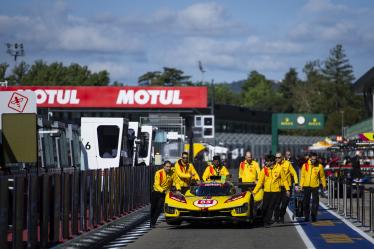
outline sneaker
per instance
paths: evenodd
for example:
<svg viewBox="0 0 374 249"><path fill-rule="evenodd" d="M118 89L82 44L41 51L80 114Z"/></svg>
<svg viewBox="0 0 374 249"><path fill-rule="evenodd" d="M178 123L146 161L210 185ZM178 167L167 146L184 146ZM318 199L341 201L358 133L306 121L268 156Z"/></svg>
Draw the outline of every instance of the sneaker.
<svg viewBox="0 0 374 249"><path fill-rule="evenodd" d="M309 222L309 217L305 217L304 220L304 222Z"/></svg>
<svg viewBox="0 0 374 249"><path fill-rule="evenodd" d="M284 218L284 216L282 216L281 218L280 216L280 221L278 221L282 224L284 224L285 223Z"/></svg>
<svg viewBox="0 0 374 249"><path fill-rule="evenodd" d="M312 216L312 222L316 222L317 220L317 218Z"/></svg>
<svg viewBox="0 0 374 249"><path fill-rule="evenodd" d="M150 228L155 228L156 226L156 224L151 223L150 226Z"/></svg>
<svg viewBox="0 0 374 249"><path fill-rule="evenodd" d="M265 223L264 226L266 228L270 228L271 226L271 224L267 223Z"/></svg>

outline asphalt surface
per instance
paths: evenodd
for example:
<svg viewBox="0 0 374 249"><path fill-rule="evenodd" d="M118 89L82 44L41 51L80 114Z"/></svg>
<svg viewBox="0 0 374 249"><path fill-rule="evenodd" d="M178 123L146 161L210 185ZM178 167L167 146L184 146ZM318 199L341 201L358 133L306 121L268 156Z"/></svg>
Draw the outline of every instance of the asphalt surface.
<svg viewBox="0 0 374 249"><path fill-rule="evenodd" d="M198 248L211 249L223 249L227 248L231 249L248 248L280 249L284 248L291 249L299 249L306 248L304 243L296 231L294 223L287 218L285 224L274 224L269 228L265 228L259 225L254 225L250 226L235 224L224 224L220 223L212 224L200 224L192 225L188 223L184 223L178 227L169 226L164 222L158 224L157 227L140 237L132 243L125 247L129 249L144 249L148 248L157 249L194 249Z"/></svg>
<svg viewBox="0 0 374 249"><path fill-rule="evenodd" d="M163 222L159 223L156 227L126 246L126 249L146 249L150 248L155 249L194 249L198 248L211 249L237 249L242 248L249 249L253 248L270 249L300 249L307 248L295 228L296 223L293 223L286 214L286 220L285 224L274 224L269 228L265 228L259 224L255 224L250 226L235 224L221 224L223 223L193 225L185 222L179 227L170 226ZM237 181L238 174L238 169L229 169L233 177L233 181Z"/></svg>

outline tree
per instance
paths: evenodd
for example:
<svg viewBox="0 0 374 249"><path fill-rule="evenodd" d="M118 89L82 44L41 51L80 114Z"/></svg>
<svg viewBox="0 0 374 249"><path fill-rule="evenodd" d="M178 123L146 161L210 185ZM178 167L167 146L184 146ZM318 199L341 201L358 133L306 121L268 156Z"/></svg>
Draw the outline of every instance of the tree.
<svg viewBox="0 0 374 249"><path fill-rule="evenodd" d="M213 90L212 88L214 87L214 103L217 104L239 105L241 105L241 98L240 94L236 93L235 93L231 90L230 85L226 83L221 83L223 84L213 84L215 85L209 87L209 91Z"/></svg>
<svg viewBox="0 0 374 249"><path fill-rule="evenodd" d="M148 72L140 76L138 79L139 84L144 85L151 85L160 84L160 78L161 72L159 71L151 71L153 72Z"/></svg>
<svg viewBox="0 0 374 249"><path fill-rule="evenodd" d="M356 122L358 122L363 113L362 99L363 98L354 94L352 83L354 79L352 66L351 66L342 46L339 44L330 50L330 55L326 60L322 69L322 73L325 79L324 85L324 105L323 103L324 113L329 116L326 121L326 130L332 133L340 134L341 126L342 113L344 113L344 121L345 125L351 125Z"/></svg>
<svg viewBox="0 0 374 249"><path fill-rule="evenodd" d="M352 91L352 83L354 79L352 68L343 50L342 45L338 44L334 48L330 50L330 55L326 60L322 72L327 81L328 81L331 92L335 93L330 100L331 100L330 106L331 110L342 109L345 105L349 104Z"/></svg>
<svg viewBox="0 0 374 249"><path fill-rule="evenodd" d="M272 88L272 81L266 79L266 77L256 71L252 71L249 75L247 80L245 82L242 87L242 96L243 102L242 102L244 106L260 110L277 112L283 109L282 104L281 94L279 92L275 92Z"/></svg>
<svg viewBox="0 0 374 249"><path fill-rule="evenodd" d="M192 85L192 83L188 80L192 77L190 76L186 76L183 71L178 69L166 67L165 68L164 66L162 74L160 71L154 71L148 72L138 77L138 81L140 85L162 86L165 85Z"/></svg>
<svg viewBox="0 0 374 249"><path fill-rule="evenodd" d="M354 79L352 66L350 65L343 48L341 44L337 44L335 47L330 50L330 54L325 62L325 66L322 70L323 74L327 78L329 82L339 84L351 84Z"/></svg>
<svg viewBox="0 0 374 249"><path fill-rule="evenodd" d="M298 78L298 74L295 68L290 68L288 72L286 73L284 78L281 82L280 84L279 91L282 95L285 106L285 109L282 111L288 112L292 112L295 110L293 102L295 95L295 90L300 83L300 81Z"/></svg>
<svg viewBox="0 0 374 249"><path fill-rule="evenodd" d="M9 66L9 64L5 63L1 63L0 66L0 81L5 81L5 78L6 72Z"/></svg>
<svg viewBox="0 0 374 249"><path fill-rule="evenodd" d="M87 66L82 66L78 64L74 63L68 66L64 66L61 62L54 62L48 65L44 60L37 60L31 66L23 62L19 63L16 67L13 68L12 73L8 78L10 84L44 85L95 85L100 86L109 84L110 80L108 71L104 70L94 73L89 70Z"/></svg>

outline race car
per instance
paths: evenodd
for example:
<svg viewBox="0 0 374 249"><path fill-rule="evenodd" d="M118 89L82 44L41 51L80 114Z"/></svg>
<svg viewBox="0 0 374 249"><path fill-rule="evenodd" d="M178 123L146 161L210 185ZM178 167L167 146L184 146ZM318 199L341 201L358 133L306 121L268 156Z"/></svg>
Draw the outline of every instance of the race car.
<svg viewBox="0 0 374 249"><path fill-rule="evenodd" d="M254 196L251 191L253 185L247 190L238 192L233 183L229 182L210 181L197 184L196 186L191 186L183 196L180 192L171 191L166 194L164 208L164 214L166 221L169 225L180 225L184 221L190 222L197 221L228 221L251 222L261 214L261 209L263 193L261 190Z"/></svg>

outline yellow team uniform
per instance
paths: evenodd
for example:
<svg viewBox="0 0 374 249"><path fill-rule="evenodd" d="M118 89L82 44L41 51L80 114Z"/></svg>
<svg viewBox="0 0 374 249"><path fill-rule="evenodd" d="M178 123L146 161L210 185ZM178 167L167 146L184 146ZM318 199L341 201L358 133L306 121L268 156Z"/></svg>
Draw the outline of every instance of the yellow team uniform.
<svg viewBox="0 0 374 249"><path fill-rule="evenodd" d="M255 190L254 188L253 193L257 193L264 185L264 191L267 192L280 192L281 190L281 184L283 184L288 192L290 189L285 175L283 170L279 165L275 165L272 169L268 167L264 167L261 171L258 182L256 185Z"/></svg>
<svg viewBox="0 0 374 249"><path fill-rule="evenodd" d="M208 165L205 170L202 177L203 181L208 181L211 175L212 176L227 176L229 175L229 171L228 170L225 166L221 166L221 168L219 169L213 165Z"/></svg>
<svg viewBox="0 0 374 249"><path fill-rule="evenodd" d="M157 192L163 193L170 189L171 185L172 187L173 177L173 173L171 170L168 174L164 169L161 169L155 172L153 190Z"/></svg>
<svg viewBox="0 0 374 249"><path fill-rule="evenodd" d="M301 170L300 187L310 187L314 188L315 187L319 187L321 183L323 187L326 188L326 180L324 172L324 168L321 163L316 166L313 166L309 161L306 163L304 163Z"/></svg>
<svg viewBox="0 0 374 249"><path fill-rule="evenodd" d="M252 160L251 163L248 163L245 159L244 161L240 163L239 170L239 178L242 179L242 182L254 182L259 179L260 171L261 171L259 165L256 161Z"/></svg>
<svg viewBox="0 0 374 249"><path fill-rule="evenodd" d="M175 167L173 180L173 184L176 188L177 190L181 190L181 187L188 187L190 184L191 180L195 180L199 182L200 178L198 174L193 165L194 164L189 163L186 167L181 163L181 159L175 163ZM194 175L191 179L192 174L194 174Z"/></svg>
<svg viewBox="0 0 374 249"><path fill-rule="evenodd" d="M296 172L291 163L287 160L283 160L281 164L276 163L283 169L285 176L290 187L292 183L291 178L291 174L293 178L295 184L298 184L298 177ZM284 186L283 182L281 182L281 186Z"/></svg>

